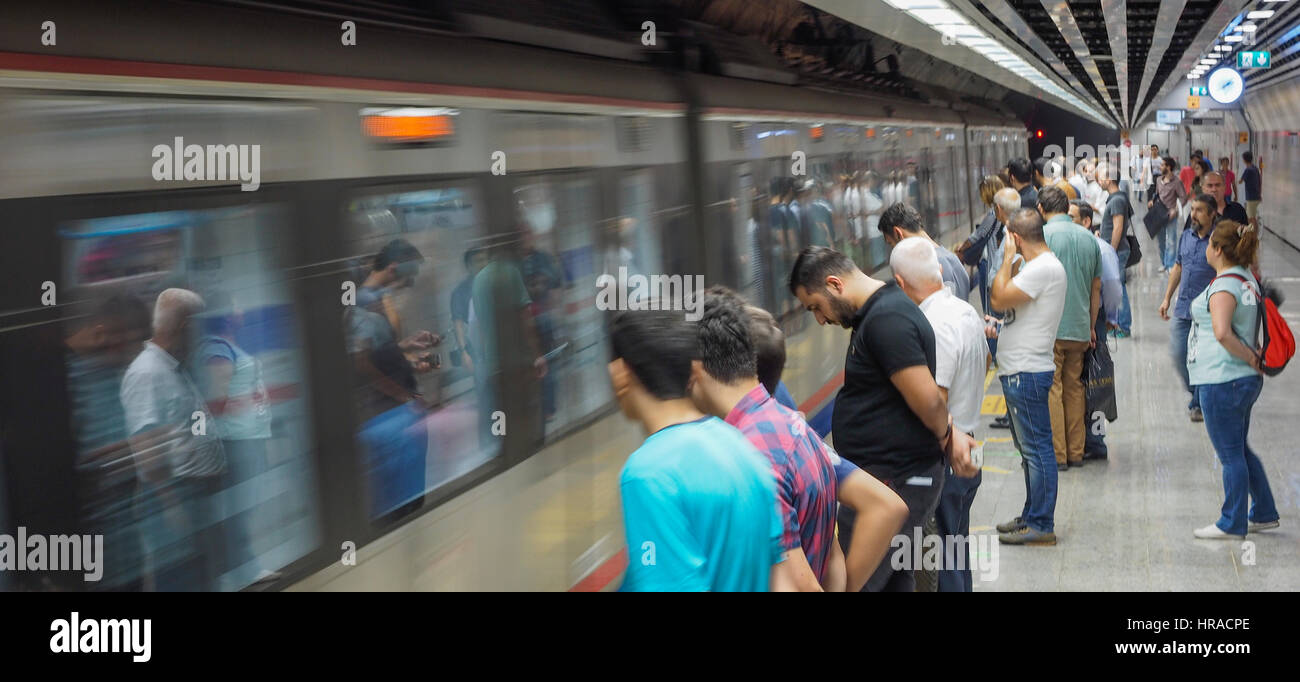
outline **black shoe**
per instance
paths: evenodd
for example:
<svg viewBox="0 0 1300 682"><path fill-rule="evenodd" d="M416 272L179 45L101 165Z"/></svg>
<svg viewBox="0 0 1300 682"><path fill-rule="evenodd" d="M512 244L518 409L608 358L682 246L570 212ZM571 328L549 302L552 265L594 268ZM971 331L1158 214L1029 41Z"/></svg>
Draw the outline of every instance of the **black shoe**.
<svg viewBox="0 0 1300 682"><path fill-rule="evenodd" d="M1057 463L1058 472L1067 471L1070 467L1069 462Z"/></svg>
<svg viewBox="0 0 1300 682"><path fill-rule="evenodd" d="M990 425L991 428L996 428L1009 429L1011 425L1008 416L1002 416L996 417Z"/></svg>
<svg viewBox="0 0 1300 682"><path fill-rule="evenodd" d="M1094 453L1090 452L1085 452L1082 460L1107 460L1107 454Z"/></svg>
<svg viewBox="0 0 1300 682"><path fill-rule="evenodd" d="M1069 461L1068 463L1071 468L1078 468L1084 466L1084 461L1085 460L1081 459L1076 461Z"/></svg>

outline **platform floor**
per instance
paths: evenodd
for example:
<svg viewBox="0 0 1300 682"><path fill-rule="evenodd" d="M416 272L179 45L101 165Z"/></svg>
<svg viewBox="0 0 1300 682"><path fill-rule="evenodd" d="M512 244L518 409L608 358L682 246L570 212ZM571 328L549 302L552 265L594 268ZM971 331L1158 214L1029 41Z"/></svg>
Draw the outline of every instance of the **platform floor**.
<svg viewBox="0 0 1300 682"><path fill-rule="evenodd" d="M1223 498L1222 471L1202 423L1192 423L1185 408L1189 397L1181 386L1168 353L1169 325L1157 313L1168 276L1158 273L1158 249L1146 236L1139 218L1136 223L1144 243L1144 261L1130 271L1129 293L1133 311L1133 337L1111 342L1114 352L1120 419L1108 425L1109 458L1061 473L1055 516L1058 543L1055 547L992 546L992 542L975 545L996 556L996 570L974 572L975 591L1300 591L1300 397L1300 367L1292 366L1276 378L1267 378L1253 413L1250 443L1262 460L1281 516L1281 528L1247 536L1246 542L1198 540L1191 531L1215 521ZM997 537L993 526L1019 515L1025 497L1019 457L1006 430L988 428L1000 401L987 398L979 437L986 439L984 475L971 512L971 534ZM1282 309L1293 329L1300 330L1300 253L1265 231L1261 259L1263 272L1281 286L1289 298ZM988 396L1001 396L996 378L988 385Z"/></svg>

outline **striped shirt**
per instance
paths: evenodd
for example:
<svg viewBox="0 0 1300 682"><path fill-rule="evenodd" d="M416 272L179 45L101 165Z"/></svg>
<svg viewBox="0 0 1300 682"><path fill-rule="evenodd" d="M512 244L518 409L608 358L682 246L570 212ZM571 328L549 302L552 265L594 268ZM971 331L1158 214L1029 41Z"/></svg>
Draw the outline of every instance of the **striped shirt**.
<svg viewBox="0 0 1300 682"><path fill-rule="evenodd" d="M760 383L743 398L728 415L725 422L737 428L770 462L776 481L778 510L783 524L782 550L802 548L815 575L821 580L832 548L836 514L836 474L825 444L798 414L779 404Z"/></svg>

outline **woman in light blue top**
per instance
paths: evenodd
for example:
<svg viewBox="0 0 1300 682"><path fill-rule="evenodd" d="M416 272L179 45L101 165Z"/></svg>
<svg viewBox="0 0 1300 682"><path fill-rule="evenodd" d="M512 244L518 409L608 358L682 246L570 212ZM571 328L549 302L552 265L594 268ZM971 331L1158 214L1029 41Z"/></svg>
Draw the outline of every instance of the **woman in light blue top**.
<svg viewBox="0 0 1300 682"><path fill-rule="evenodd" d="M1196 537L1206 539L1239 539L1251 532L1277 527L1279 516L1261 461L1247 443L1251 411L1263 388L1256 339L1257 316L1263 313L1259 300L1261 289L1249 269L1256 261L1259 236L1252 226L1221 219L1215 226L1206 248L1206 259L1216 272L1216 277L1191 304L1192 324L1187 343L1189 380L1197 392L1209 438L1222 465L1225 498L1218 522L1194 531ZM1254 506L1247 511L1248 496Z"/></svg>

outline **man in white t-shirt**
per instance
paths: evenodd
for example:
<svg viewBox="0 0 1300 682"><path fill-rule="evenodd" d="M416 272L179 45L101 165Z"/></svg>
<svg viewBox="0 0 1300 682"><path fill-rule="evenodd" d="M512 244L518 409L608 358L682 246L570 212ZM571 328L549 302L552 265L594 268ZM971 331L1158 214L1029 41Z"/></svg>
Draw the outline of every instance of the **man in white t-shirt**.
<svg viewBox="0 0 1300 682"><path fill-rule="evenodd" d="M1027 498L1021 516L998 527L1001 544L1055 545L1056 539L1053 520L1058 476L1050 419L1049 398L1055 371L1054 348L1057 330L1062 317L1068 285L1065 269L1046 244L1043 231L1044 221L1037 211L1022 208L1008 221L1003 262L994 280L990 294L993 308L1006 311L998 344L998 373L1011 417L1013 438L1024 460ZM1017 273L1015 267L1018 255L1024 259Z"/></svg>
<svg viewBox="0 0 1300 682"><path fill-rule="evenodd" d="M982 318L969 303L953 295L943 281L941 266L932 242L925 237L909 237L900 241L891 252L890 264L895 279L906 295L919 306L934 331L936 353L935 380L952 413L954 427L974 437L980 416L988 351ZM981 480L980 473L972 478L960 478L950 471L944 482L935 516L939 534L945 538L968 537L970 508ZM938 574L938 592L971 592L973 587L970 569L953 554L966 545L944 541L943 563Z"/></svg>

